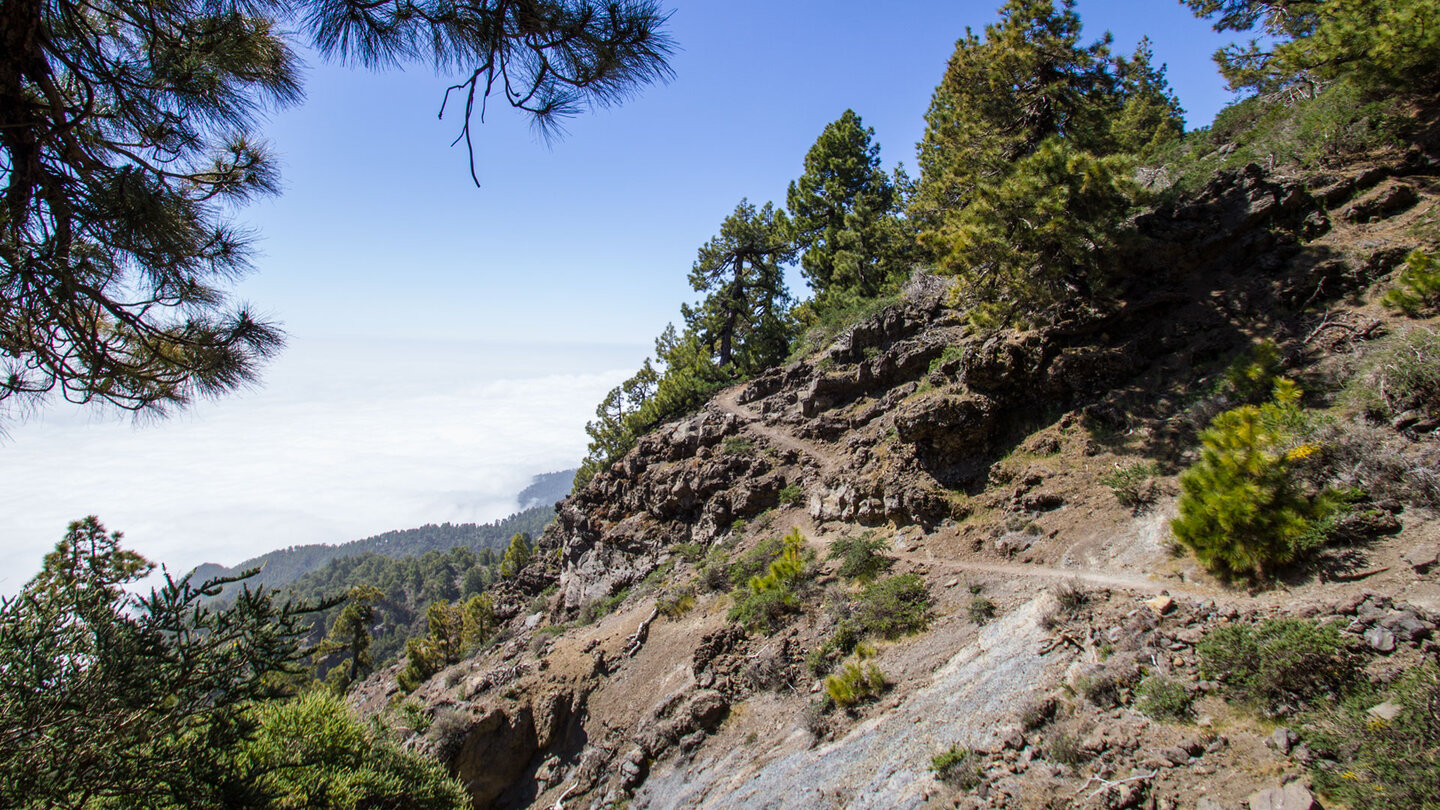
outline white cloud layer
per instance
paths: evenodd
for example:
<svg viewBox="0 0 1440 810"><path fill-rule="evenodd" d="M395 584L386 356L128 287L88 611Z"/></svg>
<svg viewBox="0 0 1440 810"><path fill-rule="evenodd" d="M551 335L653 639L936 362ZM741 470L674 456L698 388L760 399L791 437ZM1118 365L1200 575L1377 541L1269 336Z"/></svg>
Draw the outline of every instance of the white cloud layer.
<svg viewBox="0 0 1440 810"><path fill-rule="evenodd" d="M12 426L0 449L0 593L13 594L33 573L70 521L95 513L109 529L125 531L128 546L180 573L206 560L230 565L277 547L318 542L336 543L433 522L487 522L515 511L515 495L536 474L575 466L585 452L584 424L603 395L637 365L644 349L633 347L528 347L431 343L294 342L257 391L203 404L166 421L138 424L55 407L28 423Z"/></svg>

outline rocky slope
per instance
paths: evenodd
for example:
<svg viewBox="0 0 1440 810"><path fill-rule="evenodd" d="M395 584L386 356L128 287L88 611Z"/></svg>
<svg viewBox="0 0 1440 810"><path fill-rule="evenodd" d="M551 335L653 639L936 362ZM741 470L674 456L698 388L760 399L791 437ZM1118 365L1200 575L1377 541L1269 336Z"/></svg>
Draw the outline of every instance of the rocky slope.
<svg viewBox="0 0 1440 810"><path fill-rule="evenodd" d="M1405 498L1377 488L1352 533L1366 542L1335 550L1262 591L1224 587L1171 549L1176 473L1194 457L1196 431L1225 404L1212 394L1214 378L1260 337L1280 345L1288 373L1320 395L1388 334L1414 325L1370 302L1412 248L1436 243L1440 172L1433 158L1416 152L1326 175L1279 177L1254 166L1217 177L1201 194L1142 215L1119 305L1038 331L975 334L949 306L944 281L918 277L902 301L854 327L821 353L721 393L698 414L656 430L614 466L564 502L527 568L497 591L498 613L508 623L497 644L436 676L414 695L434 720L413 741L450 761L481 807L1046 807L1309 807L1304 751L1287 730L1223 703L1196 669L1195 643L1212 627L1290 613L1335 621L1373 652L1372 670L1399 670L1436 651L1440 487L1427 502L1424 482L1440 467L1440 437L1422 420L1337 430L1338 442L1359 457L1384 453L1392 468L1420 477ZM875 645L890 687L878 700L827 713L806 656L829 638L848 587L822 552L837 539L867 532L884 539L896 573L918 574L935 604L928 631ZM715 564L797 526L820 558L798 614L772 634L750 633L728 620L729 583L715 581ZM1141 671L1182 675L1198 695L1194 719L1163 723L1136 710L1133 689ZM1102 479L1116 468L1146 459L1158 465L1138 510L1120 504ZM935 777L930 759L953 746L977 751L965 789ZM357 705L379 713L398 698L392 672L378 674L353 695Z"/></svg>

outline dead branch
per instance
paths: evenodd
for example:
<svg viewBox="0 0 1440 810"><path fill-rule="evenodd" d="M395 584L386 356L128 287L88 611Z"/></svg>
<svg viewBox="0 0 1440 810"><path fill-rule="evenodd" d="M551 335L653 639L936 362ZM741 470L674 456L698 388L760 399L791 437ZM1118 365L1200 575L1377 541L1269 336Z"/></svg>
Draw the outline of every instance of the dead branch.
<svg viewBox="0 0 1440 810"><path fill-rule="evenodd" d="M658 606L653 608L651 614L644 620L641 623L635 632L628 639L626 654L628 657L632 657L640 651L648 634L648 630L651 624L655 621L659 614Z"/></svg>

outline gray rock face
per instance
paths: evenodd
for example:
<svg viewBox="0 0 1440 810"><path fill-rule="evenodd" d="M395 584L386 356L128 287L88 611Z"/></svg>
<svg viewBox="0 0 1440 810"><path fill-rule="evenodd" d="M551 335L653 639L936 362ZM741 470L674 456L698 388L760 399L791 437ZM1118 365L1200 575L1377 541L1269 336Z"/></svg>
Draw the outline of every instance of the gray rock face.
<svg viewBox="0 0 1440 810"><path fill-rule="evenodd" d="M1272 746L1282 754L1288 755L1299 739L1297 734L1293 730L1282 727L1276 729L1271 736L1269 741Z"/></svg>
<svg viewBox="0 0 1440 810"><path fill-rule="evenodd" d="M1435 565L1440 559L1440 544L1433 543L1414 547L1403 555L1404 561L1418 571L1424 571Z"/></svg>
<svg viewBox="0 0 1440 810"><path fill-rule="evenodd" d="M1248 799L1249 810L1319 810L1319 805L1310 791L1298 782L1293 782L1283 787L1268 789L1254 793Z"/></svg>
<svg viewBox="0 0 1440 810"><path fill-rule="evenodd" d="M1378 652L1387 653L1394 651L1395 647L1395 635L1384 627L1374 626L1365 631L1363 638L1370 647Z"/></svg>

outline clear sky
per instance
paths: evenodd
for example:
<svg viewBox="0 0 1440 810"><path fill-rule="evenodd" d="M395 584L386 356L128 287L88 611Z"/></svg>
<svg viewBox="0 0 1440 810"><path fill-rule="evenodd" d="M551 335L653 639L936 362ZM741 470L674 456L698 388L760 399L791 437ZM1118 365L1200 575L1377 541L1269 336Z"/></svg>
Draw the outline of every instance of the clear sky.
<svg viewBox="0 0 1440 810"><path fill-rule="evenodd" d="M481 189L471 184L463 146L451 147L459 120L435 118L448 80L422 67L377 74L307 59L305 103L272 115L264 134L282 157L285 192L236 214L260 234L258 272L237 286L237 296L286 324L291 343L258 390L197 407L179 418L135 425L121 417L49 409L0 439L0 593L14 592L72 520L94 512L142 552L181 571L207 559L228 564L282 545L347 540L420 523L501 518L529 475L575 465L584 452L583 424L603 394L639 364L654 337L693 295L685 279L697 251L742 198L780 203L822 127L852 107L874 130L887 166L903 161L911 171L929 97L960 34L993 21L1000 0L667 0L677 52L672 83L651 87L625 104L573 119L563 139L546 145L520 116L498 105L475 133ZM1148 33L1193 126L1203 126L1230 98L1209 57L1224 42L1176 0L1079 0L1087 41L1110 31L1124 54Z"/></svg>

